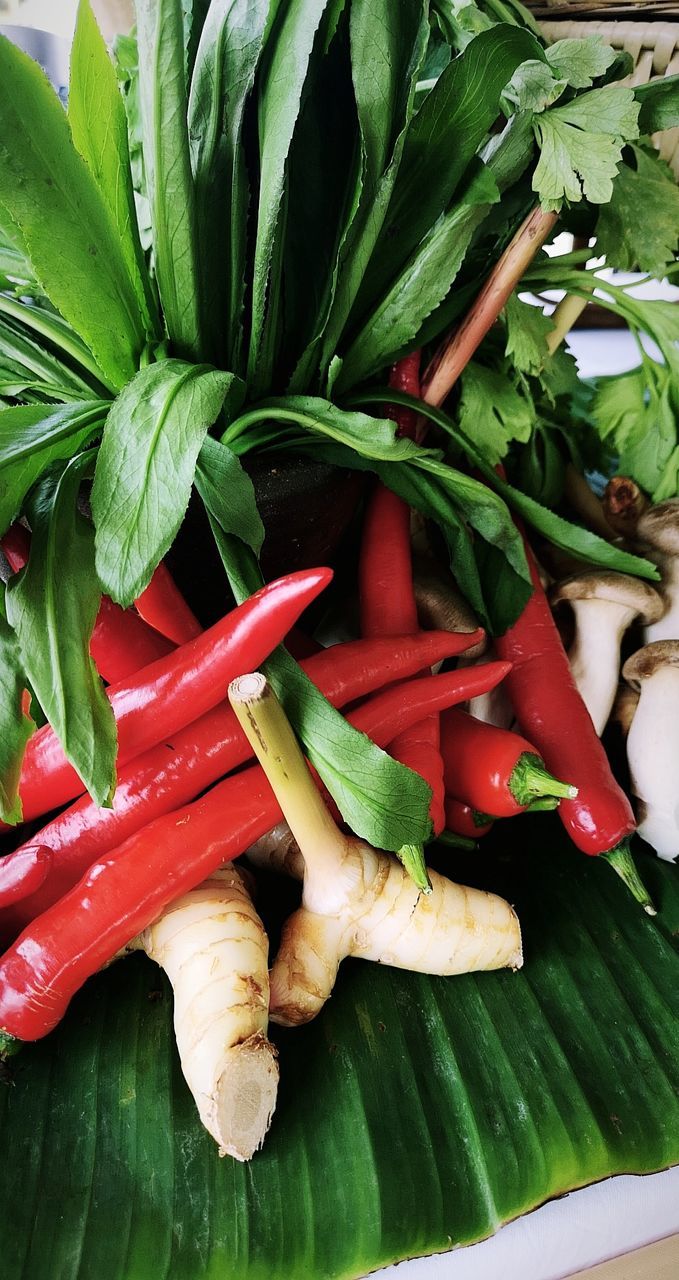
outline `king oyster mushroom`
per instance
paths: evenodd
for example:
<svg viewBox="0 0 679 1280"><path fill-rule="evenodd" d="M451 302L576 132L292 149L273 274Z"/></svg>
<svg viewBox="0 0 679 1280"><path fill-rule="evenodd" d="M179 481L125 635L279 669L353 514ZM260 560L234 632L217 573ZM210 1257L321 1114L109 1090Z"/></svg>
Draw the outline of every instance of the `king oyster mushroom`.
<svg viewBox="0 0 679 1280"><path fill-rule="evenodd" d="M629 658L623 668L623 677L640 695L627 740L627 753L633 794L638 798L637 813L640 833L662 858L672 861L679 852L679 640L662 640L650 643Z"/></svg>
<svg viewBox="0 0 679 1280"><path fill-rule="evenodd" d="M648 507L637 523L637 538L647 545L649 557L658 565L662 576L660 588L666 603L665 615L645 629L645 638L648 643L664 640L679 640L679 499L673 499Z"/></svg>
<svg viewBox="0 0 679 1280"><path fill-rule="evenodd" d="M628 575L605 570L593 570L569 578L555 585L549 594L553 606L567 601L573 612L575 623L575 637L569 653L569 660L576 684L589 712L598 735L602 733L610 715L617 691L621 640L627 628L638 618L645 624L655 623L661 616L665 606L661 595L648 583Z"/></svg>

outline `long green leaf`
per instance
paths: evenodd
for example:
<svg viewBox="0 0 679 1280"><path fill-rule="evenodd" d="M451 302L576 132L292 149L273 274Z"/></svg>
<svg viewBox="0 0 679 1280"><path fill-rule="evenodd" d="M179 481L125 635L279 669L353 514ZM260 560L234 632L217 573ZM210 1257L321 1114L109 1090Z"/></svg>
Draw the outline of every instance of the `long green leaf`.
<svg viewBox="0 0 679 1280"><path fill-rule="evenodd" d="M649 560L622 550L581 526L574 525L501 479L468 438L463 436L447 413L399 392L369 390L355 398L363 403L378 401L397 403L420 411L453 437L457 446L462 449L473 464L482 474L487 485L549 541L583 559L623 573L630 573L652 580L658 580L658 570Z"/></svg>
<svg viewBox="0 0 679 1280"><path fill-rule="evenodd" d="M272 262L274 258L284 191L286 165L316 36L328 0L289 0L280 17L262 73L259 103L260 177L256 237L252 275L251 329L248 362L248 382L261 392L268 384L267 371L261 367ZM275 280L271 285L274 290L279 283Z"/></svg>
<svg viewBox="0 0 679 1280"><path fill-rule="evenodd" d="M71 50L68 113L74 144L86 162L112 217L129 276L133 283L146 330L150 333L157 332L158 326L148 274L139 239L130 166L126 114L115 71L88 0L80 0L74 37Z"/></svg>
<svg viewBox="0 0 679 1280"><path fill-rule="evenodd" d="M224 444L207 435L199 453L195 479L196 486L209 513L217 520L222 532L238 537L257 554L261 551L265 530L257 510L254 486L235 453Z"/></svg>
<svg viewBox="0 0 679 1280"><path fill-rule="evenodd" d="M198 454L209 427L217 420L228 392L235 391L239 381L232 374L170 358L141 370L123 391L110 410L98 456L91 501L96 531L96 563L101 583L110 596L126 608L142 593L156 566L171 545L187 510Z"/></svg>
<svg viewBox="0 0 679 1280"><path fill-rule="evenodd" d="M45 395L54 400L70 401L79 399L90 400L92 396L92 389L82 378L48 350L43 343L37 343L21 325L0 315L0 361L4 368L11 364L29 380L42 388Z"/></svg>
<svg viewBox="0 0 679 1280"><path fill-rule="evenodd" d="M181 0L137 0L137 24L140 73L139 80L145 180L151 208L155 269L167 329L177 355L200 360L202 356L202 330L193 184L191 170L187 119L188 89L185 58L184 27Z"/></svg>
<svg viewBox="0 0 679 1280"><path fill-rule="evenodd" d="M200 276L207 324L219 343L211 358L223 358L226 367L241 373L249 185L243 142L244 114L262 49L271 0L213 0L208 11L196 56L189 98L189 139L196 200L196 222L200 251Z"/></svg>
<svg viewBox="0 0 679 1280"><path fill-rule="evenodd" d="M459 271L472 238L493 203L499 199L499 193L490 173L483 168L473 179L463 197L436 222L363 325L346 353L335 390L339 393L385 368L405 347L414 342L423 322L447 295Z"/></svg>
<svg viewBox="0 0 679 1280"><path fill-rule="evenodd" d="M319 397L303 396L289 396L263 402L236 419L224 432L223 441L230 446L245 436L251 427L261 422L287 422L354 448L364 457L392 461L404 460L423 452L414 442L405 437L397 437L395 424L391 420L374 418L364 413L342 409Z"/></svg>
<svg viewBox="0 0 679 1280"><path fill-rule="evenodd" d="M389 0L355 0L351 7L350 24L352 71L361 138L361 172L350 221L341 246L330 312L318 345L321 372L325 373L335 355L341 336L358 295L382 228L398 172L408 129L414 110L416 83L425 54L429 28L424 5L418 0L395 5Z"/></svg>
<svg viewBox="0 0 679 1280"><path fill-rule="evenodd" d="M4 531L19 512L26 495L43 473L52 463L72 457L102 428L108 405L96 401L62 405L17 406L0 411L0 531Z"/></svg>
<svg viewBox="0 0 679 1280"><path fill-rule="evenodd" d="M66 754L97 804L109 805L115 786L116 728L111 707L88 650L90 639L102 594L95 569L93 526L78 512L77 501L81 481L91 470L92 458L85 452L63 466L57 463L32 494L28 511L32 532L31 552L27 568L7 587L7 615L19 641L24 669L42 707Z"/></svg>
<svg viewBox="0 0 679 1280"><path fill-rule="evenodd" d="M26 744L35 726L30 718L23 713L22 704L25 682L20 650L16 635L7 622L3 585L0 596L0 820L12 824L21 821L22 811L18 790L22 762Z"/></svg>
<svg viewBox="0 0 679 1280"><path fill-rule="evenodd" d="M90 348L105 379L118 389L134 372L147 337L138 300L116 228L87 165L74 147L65 111L39 66L3 36L0 40L0 112L3 140L0 149L0 200L19 229L23 246L44 290L56 308Z"/></svg>
<svg viewBox="0 0 679 1280"><path fill-rule="evenodd" d="M456 877L506 894L518 906L527 961L522 972L433 979L354 961L343 964L335 994L316 1022L296 1031L273 1030L280 1052L281 1083L278 1106L264 1149L247 1166L219 1156L201 1126L178 1064L172 1024L172 993L156 967L139 957L121 961L86 986L59 1031L24 1051L12 1067L14 1087L0 1088L0 1134L11 1157L0 1164L2 1280L84 1280L94 1275L119 1280L261 1280L354 1279L401 1258L444 1250L485 1238L507 1221L575 1188L619 1173L650 1173L679 1161L679 956L679 878L674 868L643 857L641 868L661 909L658 925L636 909L605 865L567 850L555 817L532 816L507 826L481 859L454 852ZM279 879L263 883L258 904L272 930L295 900Z"/></svg>
<svg viewBox="0 0 679 1280"><path fill-rule="evenodd" d="M363 289L363 296L379 297L389 279L406 261L422 237L450 205L472 159L487 137L498 114L501 93L518 66L527 59L544 59L544 53L533 35L526 30L503 24L481 33L448 65L418 111L406 136L402 160L378 247Z"/></svg>

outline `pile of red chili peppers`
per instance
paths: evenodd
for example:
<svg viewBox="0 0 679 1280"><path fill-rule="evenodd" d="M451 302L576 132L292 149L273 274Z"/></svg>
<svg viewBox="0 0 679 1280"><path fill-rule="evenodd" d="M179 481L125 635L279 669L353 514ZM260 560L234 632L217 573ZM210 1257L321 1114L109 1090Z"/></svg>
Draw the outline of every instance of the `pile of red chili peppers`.
<svg viewBox="0 0 679 1280"><path fill-rule="evenodd" d="M31 737L19 782L25 821L60 808L42 830L0 861L0 940L7 949L0 960L0 1048L9 1053L20 1041L41 1038L57 1024L78 988L178 897L245 849L280 820L280 809L261 769L253 765L232 773L251 758L251 750L225 697L231 679L258 666L295 629L295 646L312 650L296 627L300 615L331 579L330 569L300 570L269 585L204 632L162 564L134 609L126 611L104 598L91 639L91 654L107 686L118 729L118 782L112 809L97 809L48 726ZM578 848L619 863L638 893L625 842L635 827L630 804L612 777L608 762L578 693L528 546L535 591L519 620L495 642L498 659L431 676L431 670L479 644L482 632L419 631L412 576L409 507L379 483L367 508L359 573L362 638L312 653L300 664L321 691L337 708L361 701L347 719L429 782L433 834L449 831L476 840L496 820L537 808L556 808ZM503 679L524 736L475 720L457 705L490 691ZM20 572L30 555L30 536L16 525L1 540L11 571ZM395 365L391 385L419 395L419 352ZM412 411L394 410L399 432L414 436L417 423Z"/></svg>

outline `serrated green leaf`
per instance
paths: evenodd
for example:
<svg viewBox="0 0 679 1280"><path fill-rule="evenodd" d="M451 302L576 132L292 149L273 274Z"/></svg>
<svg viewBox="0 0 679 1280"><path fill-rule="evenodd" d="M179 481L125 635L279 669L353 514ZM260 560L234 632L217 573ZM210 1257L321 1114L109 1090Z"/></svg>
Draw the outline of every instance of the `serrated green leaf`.
<svg viewBox="0 0 679 1280"><path fill-rule="evenodd" d="M189 141L196 202L196 224L199 243L201 284L209 333L216 345L212 357L223 360L226 367L241 373L249 185L243 141L244 114L262 51L271 0L212 0L200 36L190 88L188 112Z"/></svg>
<svg viewBox="0 0 679 1280"><path fill-rule="evenodd" d="M544 208L558 208L562 200L577 202L584 198L595 204L605 204L611 199L614 179L621 161L623 144L638 137L638 105L631 90L612 85L587 93L564 105L555 107L534 117L534 128L541 150L532 185Z"/></svg>
<svg viewBox="0 0 679 1280"><path fill-rule="evenodd" d="M112 710L89 652L89 642L102 597L94 562L94 530L77 509L77 500L82 478L91 471L93 458L85 452L63 465L55 464L33 492L27 510L32 532L31 551L27 568L9 581L6 597L7 617L17 636L25 673L68 758L98 806L110 804L115 786L116 728Z"/></svg>
<svg viewBox="0 0 679 1280"><path fill-rule="evenodd" d="M611 199L600 211L596 229L596 250L607 257L607 262L619 270L645 270L656 276L662 276L666 268L674 262L679 244L679 189L673 175L656 156L652 156L640 148L633 147L634 167L627 163L623 163L614 182Z"/></svg>
<svg viewBox="0 0 679 1280"><path fill-rule="evenodd" d="M202 359L202 333L193 182L190 161L187 117L188 97L182 0L136 0L139 59L143 70L138 80L143 146L144 175L151 208L155 270L167 329L177 355L198 360Z"/></svg>
<svg viewBox="0 0 679 1280"><path fill-rule="evenodd" d="M46 398L63 401L88 400L92 398L92 388L64 362L50 352L45 345L34 340L21 324L4 317L0 317L0 360L4 368L11 367L31 385L41 389Z"/></svg>
<svg viewBox="0 0 679 1280"><path fill-rule="evenodd" d="M603 37L598 34L584 38L566 38L557 41L546 49L546 57L556 76L565 80L567 84L576 89L589 88L595 79L601 76L611 67L616 57L616 51L604 42Z"/></svg>
<svg viewBox="0 0 679 1280"><path fill-rule="evenodd" d="M68 117L75 146L87 164L111 216L130 279L133 284L145 328L149 334L158 332L158 322L148 275L139 240L131 174L125 109L114 68L88 0L79 0L75 32L71 49Z"/></svg>
<svg viewBox="0 0 679 1280"><path fill-rule="evenodd" d="M257 510L254 486L237 457L225 444L207 436L203 442L198 458L195 479L196 487L209 514L216 520L223 531L241 539L257 554L261 551L265 531Z"/></svg>
<svg viewBox="0 0 679 1280"><path fill-rule="evenodd" d="M667 493L667 468L677 444L677 418L673 380L666 367L646 361L642 366L625 374L600 380L591 404L591 418L602 440L612 446L619 456L619 471L633 477L641 487L659 501L658 490L666 497L675 495Z"/></svg>
<svg viewBox="0 0 679 1280"><path fill-rule="evenodd" d="M197 458L209 427L215 422L230 391L236 395L239 382L232 374L170 358L141 370L123 391L110 409L99 451L91 499L96 532L96 562L101 584L111 597L127 608L147 586L153 571L173 541L188 506Z"/></svg>
<svg viewBox="0 0 679 1280"><path fill-rule="evenodd" d="M490 172L482 167L473 177L466 192L455 204L452 210L442 216L425 237L407 264L365 322L345 355L341 373L336 382L336 391L340 393L384 368L406 347L414 343L423 322L446 296L457 276L472 238L491 207L499 198L499 192Z"/></svg>
<svg viewBox="0 0 679 1280"><path fill-rule="evenodd" d="M501 94L517 67L528 58L539 60L544 56L535 36L514 26L498 25L476 37L444 70L414 118L405 138L403 156L380 238L364 288L364 296L377 299L391 278L403 265L422 237L450 205L472 159L489 134L498 114Z"/></svg>
<svg viewBox="0 0 679 1280"><path fill-rule="evenodd" d="M675 868L641 856L638 865L661 909L657 923L637 910L607 866L569 851L555 815L531 816L508 823L486 840L483 857L454 852L456 879L501 893L515 903L525 939L523 971L431 979L353 960L342 965L335 994L315 1023L295 1032L272 1030L280 1053L281 1084L278 1107L264 1148L249 1165L222 1158L199 1122L175 1052L172 991L157 967L141 956L120 961L86 985L60 1029L43 1042L26 1047L10 1066L14 1086L0 1089L0 1134L12 1157L0 1166L2 1280L73 1280L89 1276L134 1280L153 1272L154 1280L304 1280L323 1275L354 1280L398 1259L444 1250L485 1238L505 1222L575 1188L619 1173L647 1174L679 1162L679 965L675 935L679 922L679 881ZM261 879L258 907L272 936L296 899L282 878ZM442 870L451 871L451 851L433 854Z"/></svg>
<svg viewBox="0 0 679 1280"><path fill-rule="evenodd" d="M75 404L57 405L17 406L0 411L0 531L4 532L19 512L28 492L52 463L70 458L81 450L102 428L108 406L99 402L81 402Z"/></svg>
<svg viewBox="0 0 679 1280"><path fill-rule="evenodd" d="M21 821L22 809L18 793L21 766L26 744L35 727L30 717L23 712L22 704L25 680L18 641L15 633L6 620L4 584L0 590L0 820L12 825Z"/></svg>
<svg viewBox="0 0 679 1280"><path fill-rule="evenodd" d="M515 386L505 372L480 365L475 361L469 361L461 377L462 389L459 412L460 428L479 450L490 464L494 465L505 456L512 440L528 441L535 422L535 409L530 399Z"/></svg>
<svg viewBox="0 0 679 1280"><path fill-rule="evenodd" d="M119 389L133 374L147 339L136 293L115 226L87 165L74 147L65 111L39 66L2 35L0 39L0 112L3 122L3 138L0 147L0 201L20 231L22 245L47 296L91 350L101 372L100 377L113 389Z"/></svg>

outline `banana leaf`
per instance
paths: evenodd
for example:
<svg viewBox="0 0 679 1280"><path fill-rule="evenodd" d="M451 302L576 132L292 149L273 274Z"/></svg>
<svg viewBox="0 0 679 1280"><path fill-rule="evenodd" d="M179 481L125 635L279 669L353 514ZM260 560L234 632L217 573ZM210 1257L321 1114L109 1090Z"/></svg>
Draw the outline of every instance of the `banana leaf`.
<svg viewBox="0 0 679 1280"><path fill-rule="evenodd" d="M343 966L336 994L320 1018L305 1029L279 1033L281 1090L270 1138L249 1166L221 1159L198 1123L173 1047L171 994L159 971L141 957L119 963L86 986L57 1034L18 1055L0 1091L0 1137L5 1155L0 1168L2 1280L149 1280L350 1280L391 1261L476 1241L549 1198L612 1174L652 1172L679 1161L679 876L676 868L641 855L639 865L661 911L655 922L640 912L608 868L567 848L553 819L534 817L499 828L494 848L467 858L446 850L460 879L491 885L515 901L523 924L526 959L524 971L435 980L350 961Z"/></svg>

